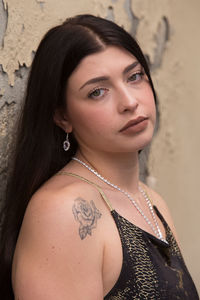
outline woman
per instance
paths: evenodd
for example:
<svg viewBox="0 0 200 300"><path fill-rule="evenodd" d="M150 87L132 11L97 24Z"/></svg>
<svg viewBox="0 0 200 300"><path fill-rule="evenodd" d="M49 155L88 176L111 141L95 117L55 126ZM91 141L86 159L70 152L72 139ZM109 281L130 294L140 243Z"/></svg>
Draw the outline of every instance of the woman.
<svg viewBox="0 0 200 300"><path fill-rule="evenodd" d="M155 92L146 61L139 47L132 37L120 27L109 21L89 15L81 15L67 20L61 25L51 29L42 40L36 53L30 74L17 144L15 162L7 196L2 241L1 257L3 269L1 281L2 295L7 299L13 299L10 279L12 274L12 283L15 299L29 300L74 299L183 299L199 299L195 287L183 261L181 254L175 239L176 234L168 209L160 196L139 181L138 153L152 140L156 119Z"/></svg>

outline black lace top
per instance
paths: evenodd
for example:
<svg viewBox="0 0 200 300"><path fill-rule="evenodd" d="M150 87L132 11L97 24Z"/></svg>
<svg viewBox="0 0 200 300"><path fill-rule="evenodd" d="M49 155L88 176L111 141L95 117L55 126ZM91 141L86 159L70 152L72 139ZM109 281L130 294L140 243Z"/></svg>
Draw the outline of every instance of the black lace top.
<svg viewBox="0 0 200 300"><path fill-rule="evenodd" d="M161 241L152 235L144 231L127 220L120 215L114 210L111 211L120 235L123 252L123 262L120 275L116 283L109 293L103 298L106 300L129 300L127 299L142 300L149 299L156 300L163 299L198 300L199 298L195 287L191 277L187 269L176 241L169 227L156 207L154 206L155 211L165 227L167 240L169 245Z"/></svg>

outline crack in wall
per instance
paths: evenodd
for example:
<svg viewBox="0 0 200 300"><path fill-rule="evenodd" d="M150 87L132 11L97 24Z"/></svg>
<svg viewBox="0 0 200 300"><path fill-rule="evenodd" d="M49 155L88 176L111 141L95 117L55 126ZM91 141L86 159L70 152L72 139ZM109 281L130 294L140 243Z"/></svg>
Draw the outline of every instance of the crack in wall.
<svg viewBox="0 0 200 300"><path fill-rule="evenodd" d="M162 63L164 53L166 49L167 42L169 41L170 37L170 27L169 22L166 16L163 16L157 27L157 31L154 38L155 38L156 46L154 50L154 58L152 63L151 64L151 70L159 69Z"/></svg>
<svg viewBox="0 0 200 300"><path fill-rule="evenodd" d="M7 29L8 19L8 6L4 5L4 4L3 0L0 0L0 45L3 49L4 45L4 37Z"/></svg>
<svg viewBox="0 0 200 300"><path fill-rule="evenodd" d="M124 8L126 12L131 23L131 25L130 34L135 37L136 35L137 30L139 23L139 19L134 13L132 9L132 1L130 0L125 0L124 4Z"/></svg>

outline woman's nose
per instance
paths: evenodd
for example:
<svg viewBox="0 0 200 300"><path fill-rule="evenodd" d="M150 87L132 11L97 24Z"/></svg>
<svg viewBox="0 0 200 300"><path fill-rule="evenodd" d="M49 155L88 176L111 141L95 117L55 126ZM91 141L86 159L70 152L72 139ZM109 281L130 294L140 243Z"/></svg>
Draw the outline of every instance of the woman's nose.
<svg viewBox="0 0 200 300"><path fill-rule="evenodd" d="M127 111L133 112L138 106L138 101L135 94L134 93L133 89L129 87L121 87L119 91L118 92L118 109L120 113L129 112Z"/></svg>

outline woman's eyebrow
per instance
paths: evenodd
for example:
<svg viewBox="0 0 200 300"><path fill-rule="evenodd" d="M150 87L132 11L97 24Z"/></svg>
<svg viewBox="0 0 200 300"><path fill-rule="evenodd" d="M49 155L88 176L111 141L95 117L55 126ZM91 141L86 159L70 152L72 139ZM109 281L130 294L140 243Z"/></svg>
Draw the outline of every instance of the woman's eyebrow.
<svg viewBox="0 0 200 300"><path fill-rule="evenodd" d="M89 80L82 85L79 90L80 90L84 87L89 84L97 83L98 82L105 81L109 80L109 77L107 76L99 76L101 77L96 77Z"/></svg>
<svg viewBox="0 0 200 300"><path fill-rule="evenodd" d="M89 80L82 85L79 90L83 89L86 85L92 84L100 82L109 80L109 77L107 76L98 76L100 77L96 77ZM131 70L135 68L139 63L140 62L136 61L126 67L123 71L123 75L127 73Z"/></svg>
<svg viewBox="0 0 200 300"><path fill-rule="evenodd" d="M123 72L124 75L129 72L129 71L133 69L140 64L139 63L138 61L134 61L134 62L126 67Z"/></svg>

